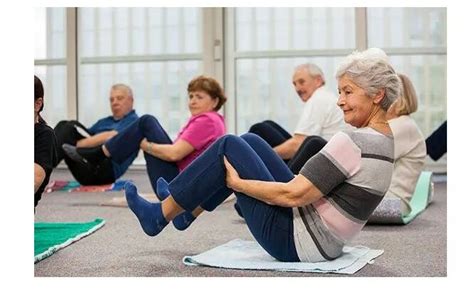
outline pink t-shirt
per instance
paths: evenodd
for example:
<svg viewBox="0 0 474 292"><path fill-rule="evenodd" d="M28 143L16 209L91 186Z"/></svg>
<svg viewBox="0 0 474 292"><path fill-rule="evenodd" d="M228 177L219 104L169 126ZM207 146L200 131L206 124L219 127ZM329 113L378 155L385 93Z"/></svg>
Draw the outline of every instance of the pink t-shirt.
<svg viewBox="0 0 474 292"><path fill-rule="evenodd" d="M184 140L192 145L195 150L181 160L176 163L180 172L185 168L212 144L217 139L225 134L226 130L223 116L216 112L209 112L193 116L189 119L187 123L180 131L175 141L175 142L180 139Z"/></svg>

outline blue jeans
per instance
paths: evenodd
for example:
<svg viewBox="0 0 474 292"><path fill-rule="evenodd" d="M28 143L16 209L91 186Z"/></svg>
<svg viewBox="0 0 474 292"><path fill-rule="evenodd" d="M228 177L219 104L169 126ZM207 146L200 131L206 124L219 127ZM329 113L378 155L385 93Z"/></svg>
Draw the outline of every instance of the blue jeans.
<svg viewBox="0 0 474 292"><path fill-rule="evenodd" d="M281 158L277 156L270 146L258 136L253 134L244 134L242 137L227 135L216 141L173 180L169 183L169 190L176 202L185 210L191 211L199 206L208 211L212 211L228 197L234 190L227 188L225 178L226 172L223 159L224 154L242 178L267 181L289 182L294 176ZM272 256L281 261L299 261L294 243L293 228L293 217L292 208L270 205L241 193L236 192L237 200L249 229L258 243Z"/></svg>
<svg viewBox="0 0 474 292"><path fill-rule="evenodd" d="M104 144L111 155L111 159L117 163L121 163L136 152L140 150L140 144L144 137L149 141L160 144L172 144L171 140L166 132L155 117L151 115L143 115L137 120L125 128L125 129ZM146 161L147 171L153 189L156 194L156 182L159 177L163 177L168 181L170 181L179 174L179 170L176 163L163 160L146 153L143 153Z"/></svg>

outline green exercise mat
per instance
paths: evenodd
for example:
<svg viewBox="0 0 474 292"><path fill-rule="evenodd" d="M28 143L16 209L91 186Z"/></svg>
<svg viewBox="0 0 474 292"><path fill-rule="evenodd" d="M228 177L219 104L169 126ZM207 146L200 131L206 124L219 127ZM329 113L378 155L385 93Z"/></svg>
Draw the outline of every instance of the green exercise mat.
<svg viewBox="0 0 474 292"><path fill-rule="evenodd" d="M69 245L94 232L103 226L105 223L104 219L98 218L90 222L78 223L55 223L47 222L35 223L34 230L34 262L36 263L51 255L60 249Z"/></svg>
<svg viewBox="0 0 474 292"><path fill-rule="evenodd" d="M382 224L408 224L417 216L424 211L430 202L433 190L432 189L432 172L428 171L423 171L420 175L413 195L409 203L411 210L409 214L403 215L402 212L402 201L398 198L391 198L385 197L370 217L367 223Z"/></svg>

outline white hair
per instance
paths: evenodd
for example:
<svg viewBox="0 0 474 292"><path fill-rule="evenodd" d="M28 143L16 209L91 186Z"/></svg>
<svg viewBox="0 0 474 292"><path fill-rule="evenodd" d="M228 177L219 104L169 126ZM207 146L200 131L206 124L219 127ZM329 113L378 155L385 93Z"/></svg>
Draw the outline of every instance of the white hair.
<svg viewBox="0 0 474 292"><path fill-rule="evenodd" d="M294 72L296 72L302 70L306 70L312 78L315 78L319 76L321 77L324 86L325 82L325 78L321 68L316 65L312 63L306 63L296 66Z"/></svg>
<svg viewBox="0 0 474 292"><path fill-rule="evenodd" d="M356 84L363 89L371 97L375 95L379 90L384 89L385 93L380 105L386 111L395 100L400 96L401 90L401 83L400 79L390 64L389 64L387 55L381 50L377 48L372 48L362 52L355 51L344 59L340 64L337 70L336 77L339 81L344 76L348 77Z"/></svg>
<svg viewBox="0 0 474 292"><path fill-rule="evenodd" d="M129 97L133 98L133 94L132 89L127 85L122 83L118 83L113 85L112 84L111 90L120 90L126 92Z"/></svg>

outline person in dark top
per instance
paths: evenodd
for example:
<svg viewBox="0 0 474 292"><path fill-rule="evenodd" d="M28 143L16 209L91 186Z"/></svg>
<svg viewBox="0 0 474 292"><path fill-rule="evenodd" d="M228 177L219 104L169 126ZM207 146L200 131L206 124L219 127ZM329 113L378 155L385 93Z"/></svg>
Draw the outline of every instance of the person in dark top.
<svg viewBox="0 0 474 292"><path fill-rule="evenodd" d="M60 121L54 129L58 142L57 154L59 158L56 165L63 159L74 177L81 185L100 185L113 183L117 179L124 174L138 154L138 150L129 155L119 163L108 159L103 160L97 163L85 160L81 161L77 161L67 156L63 149L65 145L70 145L92 149L103 144L108 140L116 135L138 119L138 116L133 108L133 94L131 88L127 85L119 83L112 86L110 90L110 94L109 98L112 115L98 120L95 124L88 128L76 120Z"/></svg>
<svg viewBox="0 0 474 292"><path fill-rule="evenodd" d="M49 127L40 115L40 113L44 106L44 89L41 80L36 76L34 76L35 97L34 98L34 144L35 148L34 157L34 189L35 193L34 198L34 207L36 207L40 199L45 188L49 181L51 173L57 160L56 145L56 138L53 129Z"/></svg>

